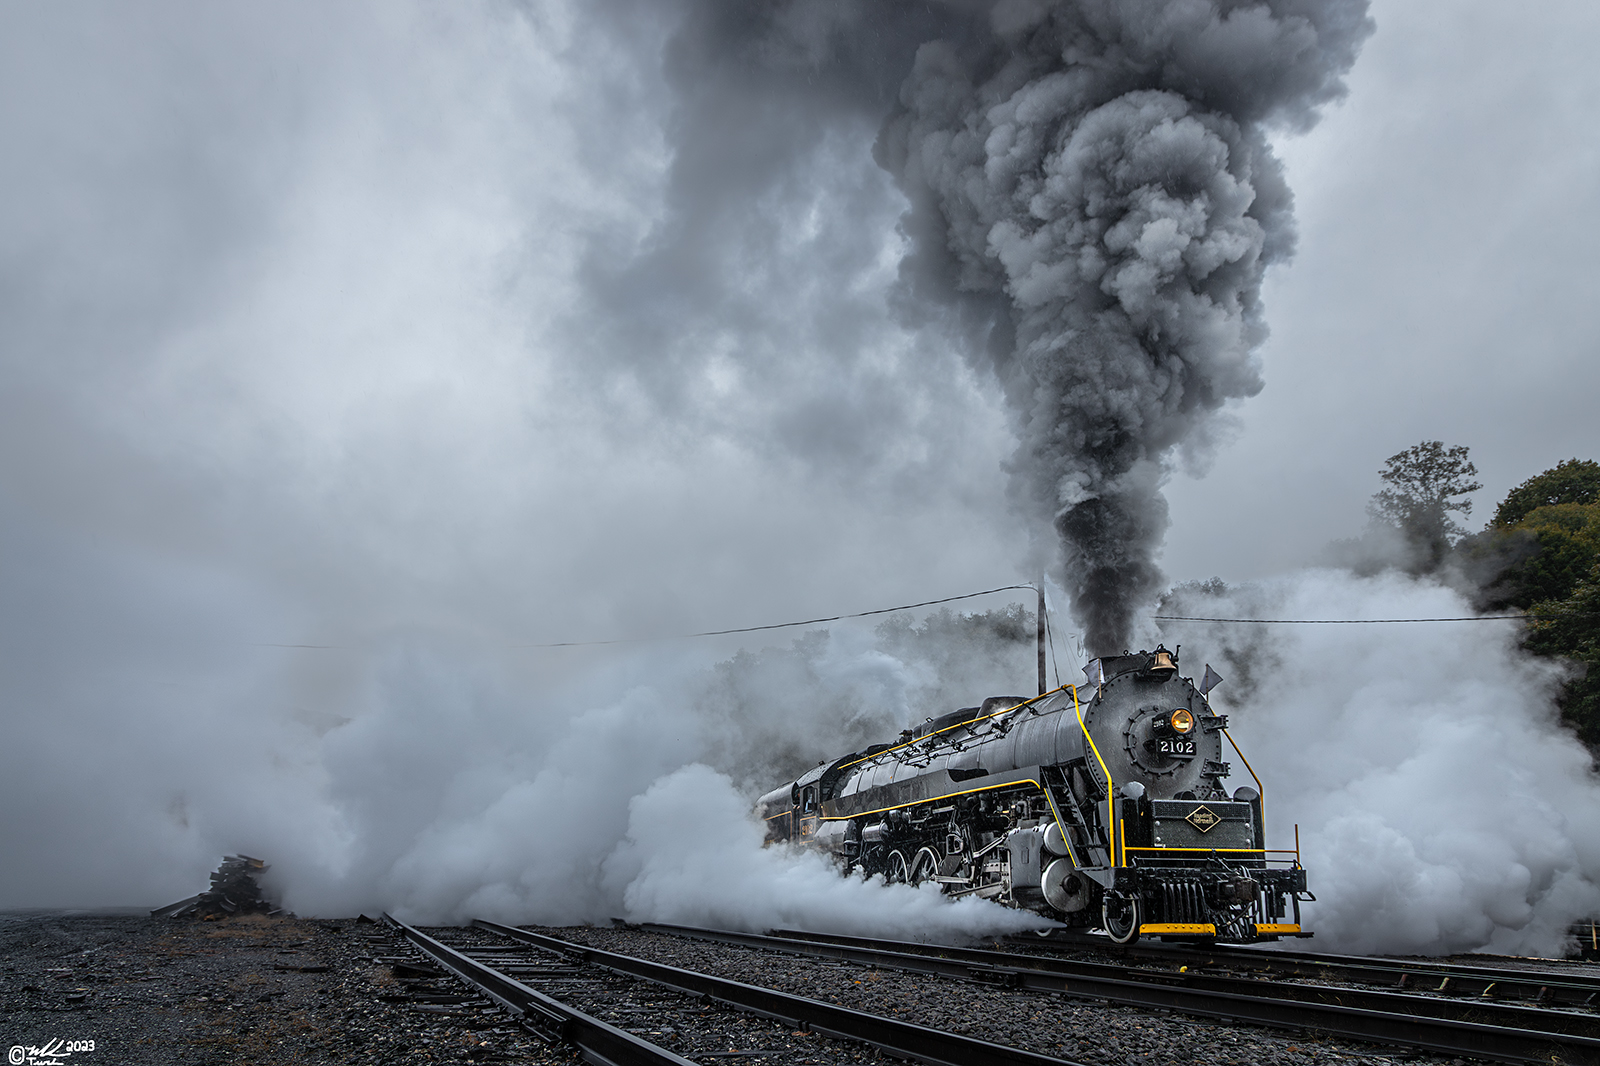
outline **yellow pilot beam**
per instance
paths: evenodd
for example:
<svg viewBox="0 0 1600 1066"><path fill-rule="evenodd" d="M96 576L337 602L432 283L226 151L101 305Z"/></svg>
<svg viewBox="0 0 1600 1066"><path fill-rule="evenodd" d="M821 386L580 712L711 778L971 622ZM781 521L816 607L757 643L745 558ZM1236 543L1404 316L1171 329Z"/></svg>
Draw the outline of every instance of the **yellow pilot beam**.
<svg viewBox="0 0 1600 1066"><path fill-rule="evenodd" d="M1179 935L1216 936L1216 928L1214 924L1208 923L1147 923L1140 926L1140 935Z"/></svg>

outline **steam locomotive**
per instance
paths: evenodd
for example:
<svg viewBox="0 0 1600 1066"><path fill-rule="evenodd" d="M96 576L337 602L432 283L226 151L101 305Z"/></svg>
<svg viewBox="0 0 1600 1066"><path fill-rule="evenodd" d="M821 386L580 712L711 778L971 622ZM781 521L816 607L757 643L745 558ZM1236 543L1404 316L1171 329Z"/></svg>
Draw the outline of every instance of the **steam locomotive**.
<svg viewBox="0 0 1600 1066"><path fill-rule="evenodd" d="M905 883L937 882L951 896L975 896L1038 912L1071 926L1103 929L1115 943L1130 943L1142 936L1244 942L1313 935L1301 929L1300 902L1313 899L1297 851L1269 851L1265 844L1260 782L1206 698L1217 679L1208 666L1201 685L1179 675L1177 653L1159 645L1155 651L1100 658L1088 667L1090 685L1058 687L1033 698L998 696L928 721L898 738L828 762L761 797L757 811L766 821L768 843L791 842L829 852L842 868ZM1257 785L1227 792L1223 740L1233 748Z"/></svg>

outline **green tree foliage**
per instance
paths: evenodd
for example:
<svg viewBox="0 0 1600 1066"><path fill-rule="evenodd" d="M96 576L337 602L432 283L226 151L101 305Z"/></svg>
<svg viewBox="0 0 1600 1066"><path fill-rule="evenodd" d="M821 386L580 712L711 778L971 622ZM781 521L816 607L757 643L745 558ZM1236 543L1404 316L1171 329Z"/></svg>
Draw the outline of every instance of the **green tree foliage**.
<svg viewBox="0 0 1600 1066"><path fill-rule="evenodd" d="M1491 525L1498 528L1507 528L1518 524L1535 509L1563 504L1592 504L1600 502L1600 462L1575 459L1565 461L1529 479L1512 490L1500 504Z"/></svg>
<svg viewBox="0 0 1600 1066"><path fill-rule="evenodd" d="M1495 518L1483 532L1461 543L1457 555L1465 570L1474 575L1485 590L1479 605L1489 608L1515 607L1529 610L1537 602L1566 600L1600 561L1600 462L1572 459L1532 477L1511 491L1498 507Z"/></svg>
<svg viewBox="0 0 1600 1066"><path fill-rule="evenodd" d="M1525 647L1538 654L1562 658L1573 662L1581 673L1567 683L1560 699L1562 716L1591 750L1600 753L1600 565L1596 565L1560 599L1546 599L1533 603Z"/></svg>
<svg viewBox="0 0 1600 1066"><path fill-rule="evenodd" d="M1600 556L1600 504L1561 503L1534 508L1504 532L1531 535L1537 547L1530 557L1514 568L1515 586L1507 602L1511 605L1528 608L1541 601L1559 601L1567 598L1589 577Z"/></svg>
<svg viewBox="0 0 1600 1066"><path fill-rule="evenodd" d="M1489 528L1460 547L1467 563L1498 558L1503 564L1484 600L1486 607L1520 607L1530 614L1524 646L1534 653L1571 662L1578 672L1566 685L1559 701L1563 717L1593 751L1600 753L1600 462L1572 459L1532 477L1514 489L1503 499Z"/></svg>
<svg viewBox="0 0 1600 1066"><path fill-rule="evenodd" d="M1465 531L1455 520L1452 514L1468 515L1473 503L1463 497L1483 487L1475 480L1476 468L1468 458L1468 446L1446 447L1441 441L1424 441L1390 457L1379 474L1387 486L1372 497L1367 511L1374 523L1396 529L1410 550L1411 562L1407 568L1417 574L1436 570Z"/></svg>

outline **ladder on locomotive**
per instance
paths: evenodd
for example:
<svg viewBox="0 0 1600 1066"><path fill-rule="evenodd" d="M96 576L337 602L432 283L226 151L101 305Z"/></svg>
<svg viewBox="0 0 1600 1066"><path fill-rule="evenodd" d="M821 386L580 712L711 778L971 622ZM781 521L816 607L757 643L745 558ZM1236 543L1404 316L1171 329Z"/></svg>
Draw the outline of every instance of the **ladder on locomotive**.
<svg viewBox="0 0 1600 1066"><path fill-rule="evenodd" d="M1071 846L1081 869L1090 874L1094 868L1108 870L1113 865L1106 837L1096 831L1093 821L1078 802L1068 780L1068 769L1060 766L1042 766L1041 771L1041 782L1051 809Z"/></svg>

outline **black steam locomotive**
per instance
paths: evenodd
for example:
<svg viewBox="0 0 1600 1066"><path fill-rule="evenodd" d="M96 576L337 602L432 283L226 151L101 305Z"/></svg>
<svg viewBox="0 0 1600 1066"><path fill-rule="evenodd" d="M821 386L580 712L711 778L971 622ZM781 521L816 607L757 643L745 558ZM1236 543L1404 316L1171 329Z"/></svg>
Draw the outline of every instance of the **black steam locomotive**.
<svg viewBox="0 0 1600 1066"><path fill-rule="evenodd" d="M1214 674L1200 687L1179 674L1176 654L1160 646L1154 651L1103 658L1090 664L1091 685L1065 686L1032 698L999 696L929 721L890 744L877 744L825 764L760 798L768 842L793 841L830 852L844 868L907 883L936 882L951 896L976 896L1036 911L1072 926L1103 929L1115 942L1130 943L1141 935L1251 942L1301 935L1300 901L1311 898L1297 853L1266 850L1260 784L1227 792L1223 740L1240 753L1206 699Z"/></svg>

